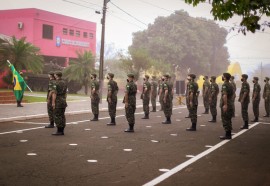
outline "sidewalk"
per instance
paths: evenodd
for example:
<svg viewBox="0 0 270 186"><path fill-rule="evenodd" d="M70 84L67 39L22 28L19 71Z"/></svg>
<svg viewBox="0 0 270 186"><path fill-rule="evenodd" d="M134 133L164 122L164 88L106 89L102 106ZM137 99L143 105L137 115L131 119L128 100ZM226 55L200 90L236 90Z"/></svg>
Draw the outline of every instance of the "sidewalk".
<svg viewBox="0 0 270 186"><path fill-rule="evenodd" d="M22 120L34 118L39 118L48 117L47 111L47 107L46 102L37 103L24 103L23 106L25 107L17 107L16 104L1 104L0 107L0 123L2 122L18 120ZM90 98L82 97L80 99L76 96L76 100L67 102L68 106L66 110L66 115L70 115L87 113L91 113L91 105ZM100 111L108 111L108 105L107 100L103 99L101 104L99 105ZM117 110L121 110L124 109L124 104L122 103L123 99L118 99L117 108ZM143 100L139 99L139 95L137 95L137 108L141 108L142 106L142 101Z"/></svg>

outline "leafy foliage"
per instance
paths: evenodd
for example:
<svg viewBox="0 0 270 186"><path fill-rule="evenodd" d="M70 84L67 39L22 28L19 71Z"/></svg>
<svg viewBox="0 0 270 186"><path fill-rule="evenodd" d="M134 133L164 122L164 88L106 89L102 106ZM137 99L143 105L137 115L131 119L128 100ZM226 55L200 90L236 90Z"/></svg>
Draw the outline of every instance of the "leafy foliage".
<svg viewBox="0 0 270 186"><path fill-rule="evenodd" d="M240 24L242 26L239 31L241 31L245 34L246 34L246 30L254 33L256 30L260 30L262 26L266 26L270 27L270 22L264 21L266 22L260 23L261 18L263 15L270 16L270 1L268 0L240 0L242 1L236 0L215 0L209 1L211 0L208 1L211 2L212 6L212 10L211 11L213 15L215 20L223 20L225 21L231 18L235 15L237 15L242 16L242 20ZM205 0L185 0L186 3L191 4L194 6L196 6L200 3L207 1Z"/></svg>

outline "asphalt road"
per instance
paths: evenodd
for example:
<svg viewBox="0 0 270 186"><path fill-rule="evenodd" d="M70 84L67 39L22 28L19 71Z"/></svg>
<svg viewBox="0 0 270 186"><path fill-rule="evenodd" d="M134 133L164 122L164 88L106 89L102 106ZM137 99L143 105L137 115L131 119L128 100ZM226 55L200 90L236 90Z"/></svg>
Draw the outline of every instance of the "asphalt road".
<svg viewBox="0 0 270 186"><path fill-rule="evenodd" d="M116 126L105 126L109 120L107 112L101 112L99 122L90 122L91 114L83 114L67 116L68 124L65 131L65 136L54 136L50 134L57 129L46 129L42 127L47 123L48 118L0 123L0 185L21 186L65 185L80 186L89 185L93 186L124 185L152 185L156 184L165 186L182 185L186 186L239 185L251 186L258 185L270 185L270 118L260 118L260 122L252 125L249 130L240 131L239 129L242 124L239 108L239 104L236 104L238 109L236 118L233 119L233 131L234 135L232 140L220 141L219 136L224 134L219 115L217 124L209 123L210 115L202 115L203 107L199 106L198 128L197 132L188 132L184 130L191 125L190 119L185 119L187 112L184 106L174 107L171 125L160 124L165 119L162 112L151 113L149 120L140 119L143 115L141 109L136 110L136 116L135 133L127 133L123 132L128 126L123 111L117 111ZM250 119L254 118L250 111Z"/></svg>

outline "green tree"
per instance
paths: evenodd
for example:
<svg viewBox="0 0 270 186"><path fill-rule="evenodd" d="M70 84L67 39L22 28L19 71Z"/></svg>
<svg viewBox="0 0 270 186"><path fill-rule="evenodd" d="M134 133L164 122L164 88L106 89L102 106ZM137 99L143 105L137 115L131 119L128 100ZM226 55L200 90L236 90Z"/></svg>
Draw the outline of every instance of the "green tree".
<svg viewBox="0 0 270 186"><path fill-rule="evenodd" d="M214 0L212 1L208 1L212 3L212 8L211 12L214 17L215 20L221 20L226 21L231 18L235 15L241 16L242 18L240 25L241 26L243 26L238 30L246 34L246 30L254 33L256 30L260 30L262 26L266 26L270 27L270 22L268 21L264 21L260 23L262 17L265 16L270 16L270 0L218 0ZM185 0L186 3L191 4L196 7L199 3L206 2L206 0Z"/></svg>
<svg viewBox="0 0 270 186"><path fill-rule="evenodd" d="M7 68L7 65L6 60L9 60L14 66L18 71L23 70L31 71L33 73L38 73L42 72L43 66L43 58L39 53L40 49L37 47L26 41L26 37L24 37L18 40L13 36L10 40L1 40L0 43L0 68L2 69Z"/></svg>
<svg viewBox="0 0 270 186"><path fill-rule="evenodd" d="M88 88L91 78L91 73L94 73L95 71L94 66L95 62L95 58L92 53L91 51L87 51L81 52L82 51L77 51L77 57L79 57L75 60L71 60L70 63L70 65L64 69L63 74L65 78L67 78L68 81L76 81L85 87L85 93L87 96L88 92Z"/></svg>

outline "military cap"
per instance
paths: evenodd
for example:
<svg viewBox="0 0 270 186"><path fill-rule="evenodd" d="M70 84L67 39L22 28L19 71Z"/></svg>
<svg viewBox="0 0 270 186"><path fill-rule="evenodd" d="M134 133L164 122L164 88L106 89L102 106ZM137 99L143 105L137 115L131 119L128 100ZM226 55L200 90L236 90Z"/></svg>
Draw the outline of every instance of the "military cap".
<svg viewBox="0 0 270 186"><path fill-rule="evenodd" d="M229 73L223 73L223 76L227 79L229 80L231 78L231 74Z"/></svg>
<svg viewBox="0 0 270 186"><path fill-rule="evenodd" d="M149 79L149 75L145 75L145 78L148 79Z"/></svg>
<svg viewBox="0 0 270 186"><path fill-rule="evenodd" d="M211 79L216 80L216 76L211 76Z"/></svg>
<svg viewBox="0 0 270 186"><path fill-rule="evenodd" d="M248 75L246 74L242 74L242 77L246 79L248 79Z"/></svg>
<svg viewBox="0 0 270 186"><path fill-rule="evenodd" d="M126 75L129 77L134 78L134 74L130 73Z"/></svg>
<svg viewBox="0 0 270 186"><path fill-rule="evenodd" d="M269 77L265 77L265 80L269 81Z"/></svg>
<svg viewBox="0 0 270 186"><path fill-rule="evenodd" d="M193 79L197 78L196 77L196 75L194 74L189 74L189 76Z"/></svg>
<svg viewBox="0 0 270 186"><path fill-rule="evenodd" d="M171 77L170 76L169 74L164 74L163 76L167 78Z"/></svg>
<svg viewBox="0 0 270 186"><path fill-rule="evenodd" d="M108 74L112 79L114 76L114 74L112 73L108 73Z"/></svg>
<svg viewBox="0 0 270 186"><path fill-rule="evenodd" d="M94 73L90 75L93 76L95 79L97 76L98 75Z"/></svg>
<svg viewBox="0 0 270 186"><path fill-rule="evenodd" d="M260 79L257 77L253 77L253 79L258 81Z"/></svg>
<svg viewBox="0 0 270 186"><path fill-rule="evenodd" d="M56 71L54 74L58 76L62 76L62 72L60 71Z"/></svg>
<svg viewBox="0 0 270 186"><path fill-rule="evenodd" d="M51 70L48 74L50 75L54 75L55 73L52 71Z"/></svg>

